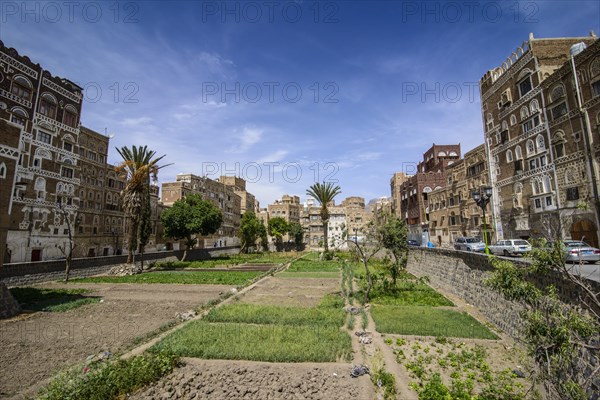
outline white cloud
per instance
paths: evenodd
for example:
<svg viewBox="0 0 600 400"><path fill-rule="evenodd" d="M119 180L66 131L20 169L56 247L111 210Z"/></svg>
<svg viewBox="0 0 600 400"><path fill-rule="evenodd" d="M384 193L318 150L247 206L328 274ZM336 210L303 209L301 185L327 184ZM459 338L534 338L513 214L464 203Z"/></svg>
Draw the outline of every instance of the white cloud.
<svg viewBox="0 0 600 400"><path fill-rule="evenodd" d="M152 122L152 118L145 116L141 117L135 118L125 118L125 119L121 121L121 124L128 127L135 127L141 125L146 125Z"/></svg>
<svg viewBox="0 0 600 400"><path fill-rule="evenodd" d="M286 150L281 149L273 152L264 156L255 162L259 163L277 162L282 160L289 152Z"/></svg>

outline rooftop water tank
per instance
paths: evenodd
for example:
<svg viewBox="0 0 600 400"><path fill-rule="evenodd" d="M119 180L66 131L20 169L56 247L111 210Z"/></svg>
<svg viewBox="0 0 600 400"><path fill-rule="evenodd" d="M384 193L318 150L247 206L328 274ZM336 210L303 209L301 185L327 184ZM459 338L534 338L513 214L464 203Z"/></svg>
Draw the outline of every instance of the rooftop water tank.
<svg viewBox="0 0 600 400"><path fill-rule="evenodd" d="M571 46L570 51L571 56L575 56L582 52L582 51L586 49L587 45L583 42L579 42L581 43L577 43Z"/></svg>

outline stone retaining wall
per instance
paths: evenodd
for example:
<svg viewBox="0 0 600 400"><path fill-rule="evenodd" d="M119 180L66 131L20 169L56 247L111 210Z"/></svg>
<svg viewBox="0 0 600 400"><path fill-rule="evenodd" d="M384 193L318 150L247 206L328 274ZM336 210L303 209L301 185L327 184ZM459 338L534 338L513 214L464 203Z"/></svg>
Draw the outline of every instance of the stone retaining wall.
<svg viewBox="0 0 600 400"><path fill-rule="evenodd" d="M0 281L9 286L22 286L37 283L64 279L65 260L49 261L6 264L0 267ZM84 277L106 273L113 266L125 263L127 259L126 255L117 256L96 257L73 259L71 268L70 277ZM203 260L227 254L239 254L239 247L223 247L211 249L195 249L187 252L187 261ZM144 254L144 262L148 263L176 258L181 259L183 251L178 251L164 251ZM140 257L136 256L136 263Z"/></svg>
<svg viewBox="0 0 600 400"><path fill-rule="evenodd" d="M468 303L478 308L483 315L500 329L516 339L521 337L522 321L518 313L523 309L520 304L507 300L500 294L484 284L485 279L489 277L493 268L487 255L483 254L441 249L414 248L410 250L407 270L417 276L428 276L432 285L459 297ZM551 284L557 288L557 292L562 301L573 304L579 304L579 297L584 294L572 283L566 280L557 273L553 272L530 279L530 282L539 287ZM599 360L591 354L585 351L580 355L578 368L588 377L598 365ZM592 394L589 399L600 399L600 378L595 377L588 391ZM594 291L600 292L600 283L593 281L589 281ZM515 265L528 263L521 259L510 259Z"/></svg>

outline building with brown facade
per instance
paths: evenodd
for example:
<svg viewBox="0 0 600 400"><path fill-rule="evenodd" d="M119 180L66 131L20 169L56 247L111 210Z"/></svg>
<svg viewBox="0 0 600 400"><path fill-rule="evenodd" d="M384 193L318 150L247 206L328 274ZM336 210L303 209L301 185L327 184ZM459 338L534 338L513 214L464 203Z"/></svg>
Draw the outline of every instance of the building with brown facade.
<svg viewBox="0 0 600 400"><path fill-rule="evenodd" d="M429 193L429 222L430 240L437 246L450 247L456 238L462 236L471 236L483 238L485 232L489 243L494 235L492 224L487 221L484 228L482 211L472 198L472 192L488 184L488 177L487 162L485 146L482 144L464 154L464 158L446 167L447 181L445 185L436 189ZM491 220L491 208L489 203L486 208L487 219Z"/></svg>
<svg viewBox="0 0 600 400"><path fill-rule="evenodd" d="M7 121L10 117L9 113L5 110L0 110L0 268L5 261L10 263L12 250L7 245L7 238L10 227L10 217L12 210L12 191L15 187L14 183L20 154L20 149L22 141L22 135L23 129L19 126L15 126Z"/></svg>
<svg viewBox="0 0 600 400"><path fill-rule="evenodd" d="M239 240L238 236L241 219L241 198L234 189L234 187L221 182L204 177L197 176L192 174L177 174L175 182L166 182L162 183L162 203L166 206L171 206L174 202L183 198L189 194L200 194L202 198L210 201L222 211L223 215L223 222L217 233L214 234L199 241L199 245L205 247L216 247L231 246L239 244Z"/></svg>
<svg viewBox="0 0 600 400"><path fill-rule="evenodd" d="M459 161L461 156L460 144L446 145L434 145L423 154L423 159L417 166L417 173L407 178L399 187L400 195L400 217L406 221L408 229L408 238L421 242L428 240L429 230L429 201L428 196L433 191L445 187L446 183L446 168ZM391 196L394 197L393 191Z"/></svg>
<svg viewBox="0 0 600 400"><path fill-rule="evenodd" d="M233 176L221 176L218 181L224 184L233 188L234 192L240 196L241 201L241 205L240 209L242 214L247 211L251 211L256 214L260 211L260 206L254 195L246 190L246 181L241 178Z"/></svg>
<svg viewBox="0 0 600 400"><path fill-rule="evenodd" d="M74 223L79 201L77 190L80 183L80 172L78 146L80 117L82 104L82 88L67 79L54 76L12 48L7 48L0 41L0 108L4 111L1 116L12 126L19 130L20 142L16 171L10 187L3 189L10 192L10 225L7 237L7 254L10 261L37 261L62 256L58 246L64 246L67 236L68 223ZM61 212L56 208L59 201L66 212Z"/></svg>
<svg viewBox="0 0 600 400"><path fill-rule="evenodd" d="M401 186L411 175L404 172L395 172L390 180L390 194L391 192L390 203L391 213L398 218L402 218L401 207Z"/></svg>
<svg viewBox="0 0 600 400"><path fill-rule="evenodd" d="M489 71L481 78L480 85L486 149L489 156L490 181L494 189L493 202L494 222L498 239L537 236L560 236L578 239L583 238L592 244L598 244L597 185L598 108L600 91L600 44L595 36L568 38L536 39L532 33L528 40L515 50L499 67ZM577 80L575 84L570 54L571 46L582 42L589 47L574 57ZM577 93L581 94L582 104L578 104Z"/></svg>

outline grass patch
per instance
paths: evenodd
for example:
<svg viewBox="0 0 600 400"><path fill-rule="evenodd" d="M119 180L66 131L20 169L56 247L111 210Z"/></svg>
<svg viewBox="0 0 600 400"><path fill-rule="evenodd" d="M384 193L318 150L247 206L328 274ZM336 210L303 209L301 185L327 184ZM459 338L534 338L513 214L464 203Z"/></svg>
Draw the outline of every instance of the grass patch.
<svg viewBox="0 0 600 400"><path fill-rule="evenodd" d="M39 399L48 400L79 399L102 400L124 398L130 393L150 383L171 372L178 362L177 357L163 354L146 354L129 359L89 366L87 370L74 369L57 377L44 389L40 393Z"/></svg>
<svg viewBox="0 0 600 400"><path fill-rule="evenodd" d="M471 338L490 339L498 339L498 337L487 328L465 312L461 312L450 310L416 306L406 307L385 306L377 305L372 307L371 313L376 325L377 331L381 333L426 336L437 336Z"/></svg>
<svg viewBox="0 0 600 400"><path fill-rule="evenodd" d="M345 320L345 313L343 309L343 300L340 296L334 295L326 295L317 307L309 308L274 306L260 305L241 303L228 305L211 310L204 319L209 322L244 323L253 324L269 325L314 326L324 326L339 327L343 325Z"/></svg>
<svg viewBox="0 0 600 400"><path fill-rule="evenodd" d="M321 307L311 308L268 306L240 303L239 304L227 305L210 311L204 320L211 322L224 322L247 323L267 325L290 325L297 326L301 325L320 326L329 326L338 327L344 324L345 314L342 309L334 309Z"/></svg>
<svg viewBox="0 0 600 400"><path fill-rule="evenodd" d="M278 274L277 273L277 277L288 278L326 278L335 279L339 278L339 272L291 272L285 271Z"/></svg>
<svg viewBox="0 0 600 400"><path fill-rule="evenodd" d="M334 362L339 360L350 361L352 352L351 340L348 334L335 327L275 325L254 325L234 323L209 323L205 321L194 321L168 336L156 345L152 347L151 351L165 351L180 356L197 357L207 359L218 359L247 360L273 362Z"/></svg>
<svg viewBox="0 0 600 400"><path fill-rule="evenodd" d="M292 265L285 271L290 272L339 272L340 268L340 264L335 261L314 261L305 259L301 259L292 263Z"/></svg>
<svg viewBox="0 0 600 400"><path fill-rule="evenodd" d="M85 289L50 289L26 287L18 287L10 289L11 294L20 304L24 310L37 311L62 312L77 308L87 304L96 303L100 301L100 297L87 297L83 295L89 291Z"/></svg>
<svg viewBox="0 0 600 400"><path fill-rule="evenodd" d="M150 284L213 284L232 285L237 286L246 284L264 273L257 271L158 271L156 272L144 273L135 275L118 277L114 276L105 276L84 278L71 281L78 283L127 283Z"/></svg>
<svg viewBox="0 0 600 400"><path fill-rule="evenodd" d="M392 288L386 292L378 286L373 289L370 295L370 302L374 304L400 306L410 305L421 306L455 306L452 302L426 284L402 281L398 281L395 288ZM356 295L359 299L365 297L361 290Z"/></svg>
<svg viewBox="0 0 600 400"><path fill-rule="evenodd" d="M248 263L253 264L276 264L284 262L298 256L298 253L264 253L260 254L248 254L224 255L205 260L191 261L173 261L159 262L155 264L156 268L161 269L177 269L190 268L207 269L232 266Z"/></svg>

